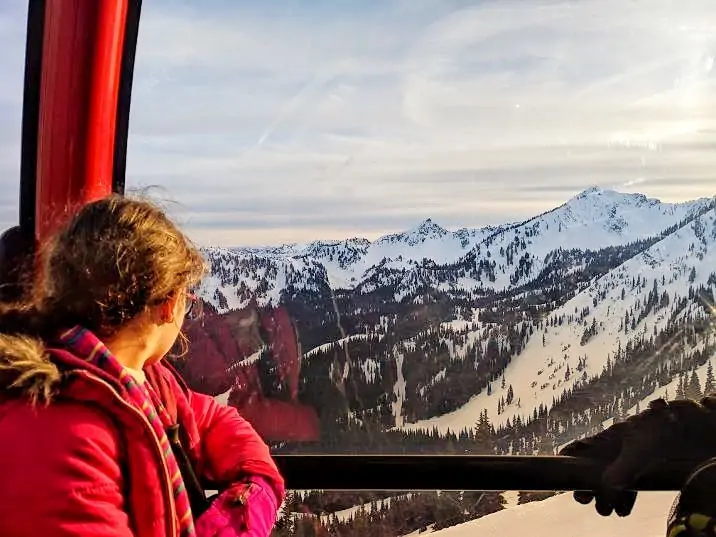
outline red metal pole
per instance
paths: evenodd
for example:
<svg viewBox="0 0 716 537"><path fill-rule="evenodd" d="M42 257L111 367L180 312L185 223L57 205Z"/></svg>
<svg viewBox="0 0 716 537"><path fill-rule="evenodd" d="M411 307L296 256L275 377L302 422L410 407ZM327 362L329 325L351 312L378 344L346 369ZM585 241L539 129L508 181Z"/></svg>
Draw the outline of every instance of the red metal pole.
<svg viewBox="0 0 716 537"><path fill-rule="evenodd" d="M111 193L117 105L127 8L127 0L47 0L46 4L38 134L36 212L35 238L39 246L82 205Z"/></svg>

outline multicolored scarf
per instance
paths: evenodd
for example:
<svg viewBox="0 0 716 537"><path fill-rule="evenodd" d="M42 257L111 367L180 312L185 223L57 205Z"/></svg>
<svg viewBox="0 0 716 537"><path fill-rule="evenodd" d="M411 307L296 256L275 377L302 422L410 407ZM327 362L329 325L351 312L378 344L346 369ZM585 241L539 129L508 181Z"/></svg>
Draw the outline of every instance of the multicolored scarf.
<svg viewBox="0 0 716 537"><path fill-rule="evenodd" d="M116 378L124 386L133 404L143 412L158 438L167 467L173 492L179 527L179 536L184 537L194 537L196 533L189 499L179 466L172 450L165 428L173 425L169 414L156 393L147 382L140 384L117 360L106 347L94 334L79 325L60 335L60 342L70 351Z"/></svg>

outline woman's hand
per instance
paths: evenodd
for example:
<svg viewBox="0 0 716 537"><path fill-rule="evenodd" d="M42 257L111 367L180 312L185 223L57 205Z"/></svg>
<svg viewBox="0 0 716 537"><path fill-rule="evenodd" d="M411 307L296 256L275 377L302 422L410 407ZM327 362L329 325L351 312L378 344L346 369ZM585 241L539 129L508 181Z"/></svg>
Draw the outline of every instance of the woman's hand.
<svg viewBox="0 0 716 537"><path fill-rule="evenodd" d="M259 477L252 477L245 482L236 484L223 492L216 497L209 508L196 520L196 527L197 537L268 537L276 521L278 510L278 503L274 492L269 484L263 479Z"/></svg>

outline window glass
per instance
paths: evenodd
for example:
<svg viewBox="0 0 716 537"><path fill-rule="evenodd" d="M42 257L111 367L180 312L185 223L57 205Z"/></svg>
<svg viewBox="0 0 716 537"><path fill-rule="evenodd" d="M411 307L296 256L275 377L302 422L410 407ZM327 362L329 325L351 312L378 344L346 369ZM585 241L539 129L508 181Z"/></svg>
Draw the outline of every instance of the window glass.
<svg viewBox="0 0 716 537"><path fill-rule="evenodd" d="M716 288L716 216L714 212L714 39L716 7L707 1L461 2L455 1L145 2L141 24L129 137L128 186L155 187L209 261L210 271L198 292L206 304L203 320L189 327L191 353L177 364L191 386L239 409L279 453L551 454L577 436L593 433L645 408L653 398L697 398L713 389L711 309ZM313 491L292 494L282 530L289 535L321 530L360 536L378 526L389 536L445 528L543 495L520 493L329 493ZM648 495L628 524L663 522L672 495ZM588 511L562 496L544 500L543 519L555 508L583 518ZM604 533L626 521L601 521Z"/></svg>
<svg viewBox="0 0 716 537"><path fill-rule="evenodd" d="M20 147L25 47L27 8L27 3L19 0L7 0L0 5L0 73L2 73L2 84L0 84L0 234L7 228L18 224L19 210Z"/></svg>

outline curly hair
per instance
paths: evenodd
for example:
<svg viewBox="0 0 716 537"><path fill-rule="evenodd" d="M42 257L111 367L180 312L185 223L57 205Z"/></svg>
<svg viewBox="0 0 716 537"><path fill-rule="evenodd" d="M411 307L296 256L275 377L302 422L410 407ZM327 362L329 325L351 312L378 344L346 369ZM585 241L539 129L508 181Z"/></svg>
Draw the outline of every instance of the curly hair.
<svg viewBox="0 0 716 537"><path fill-rule="evenodd" d="M44 341L55 336L61 329L81 324L101 337L111 336L121 327L144 311L169 299L177 293L198 283L206 270L205 262L198 250L160 208L145 200L113 195L84 206L39 252L40 260L27 294L20 302L0 305L0 334L32 337ZM0 343L0 355L5 350Z"/></svg>

